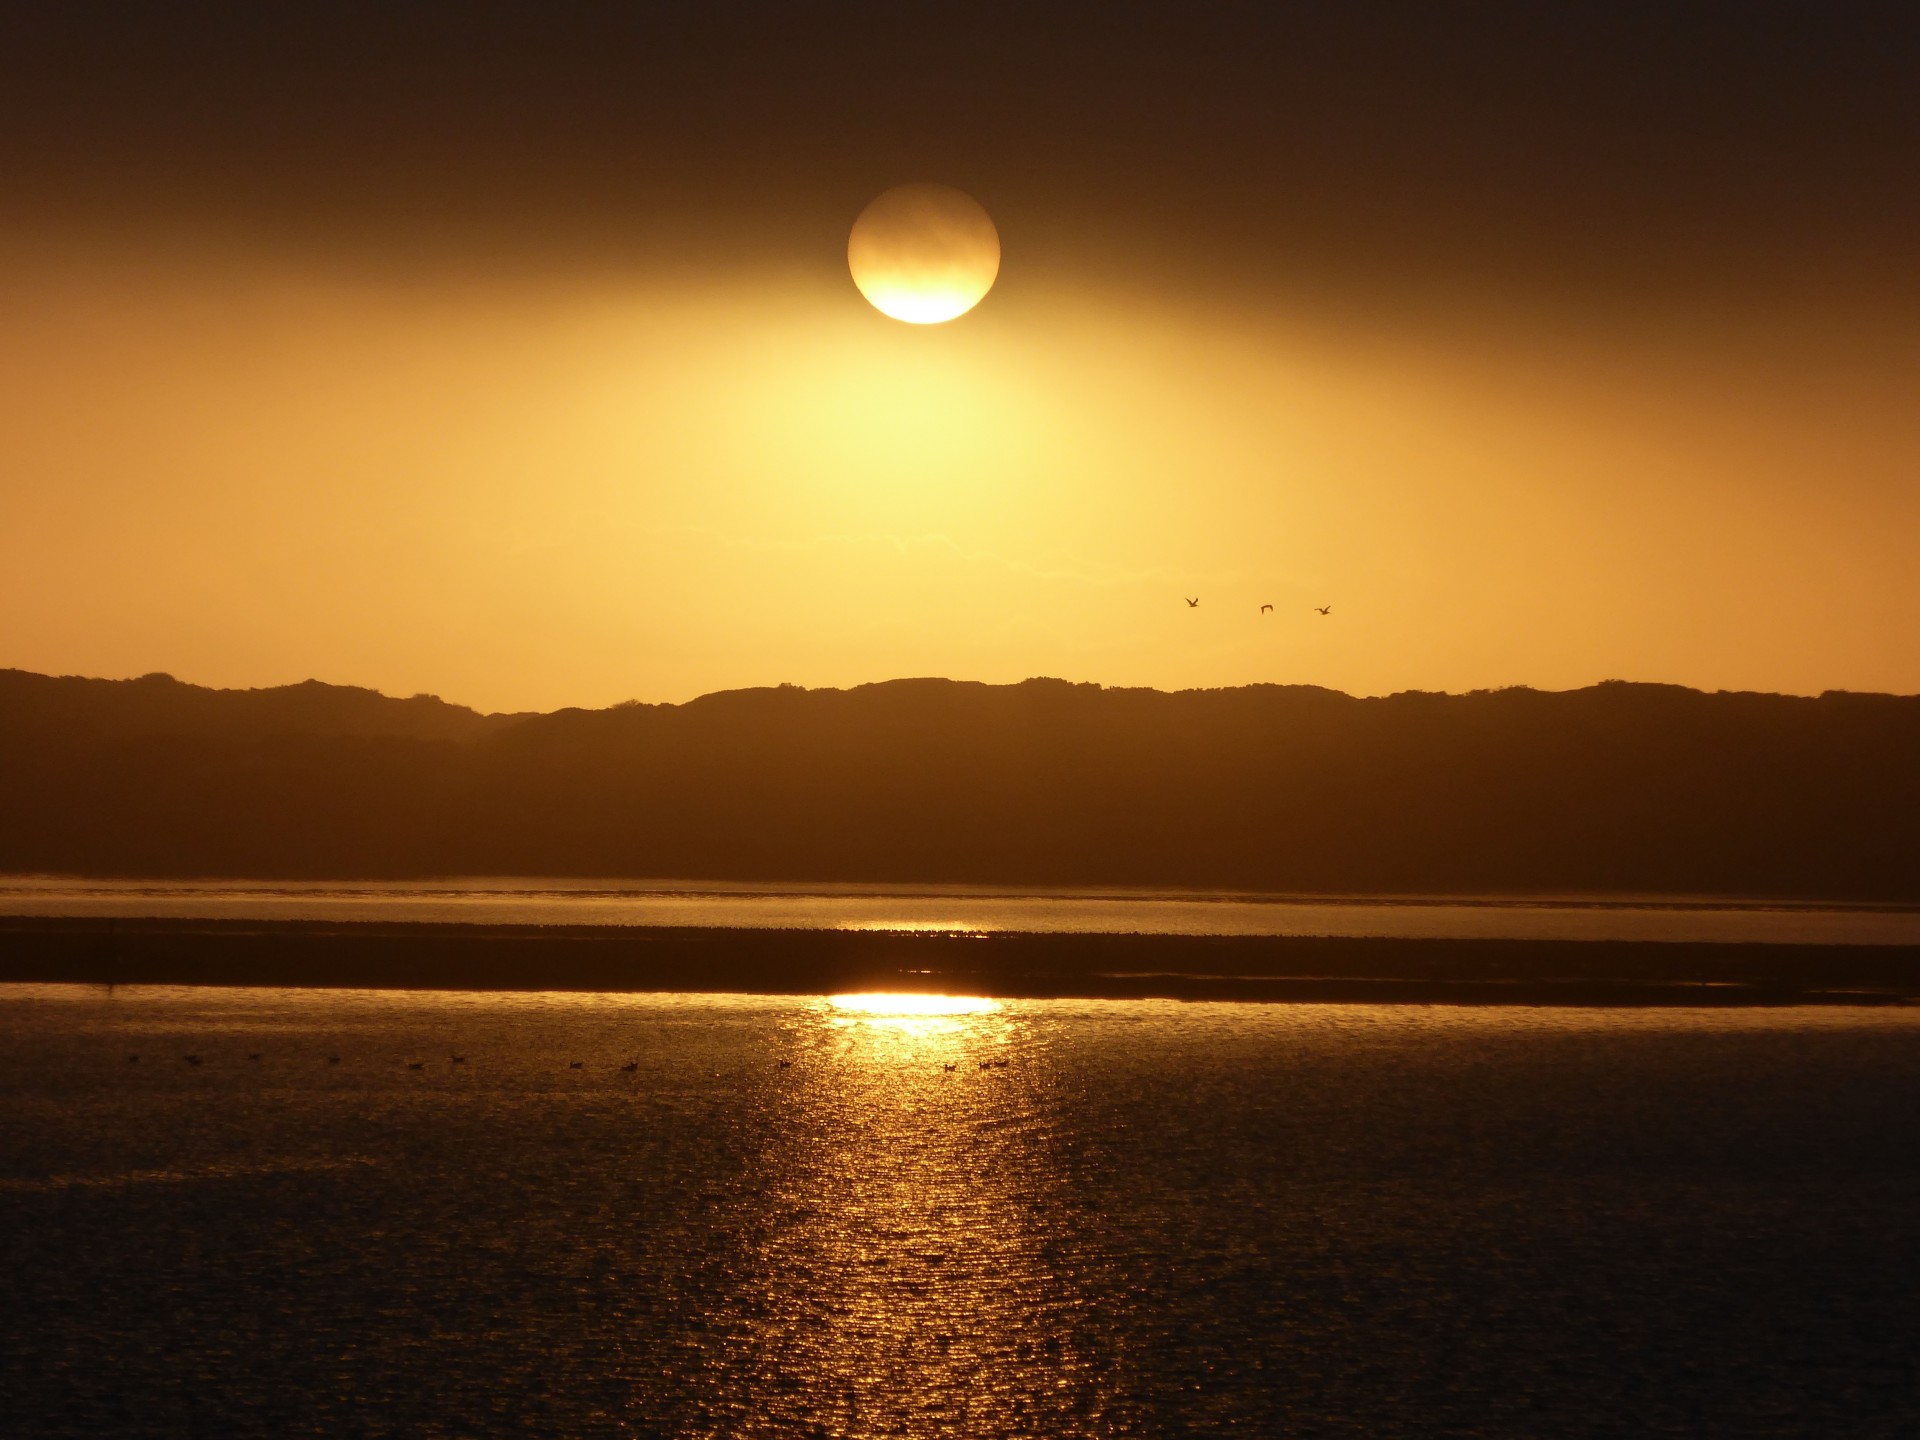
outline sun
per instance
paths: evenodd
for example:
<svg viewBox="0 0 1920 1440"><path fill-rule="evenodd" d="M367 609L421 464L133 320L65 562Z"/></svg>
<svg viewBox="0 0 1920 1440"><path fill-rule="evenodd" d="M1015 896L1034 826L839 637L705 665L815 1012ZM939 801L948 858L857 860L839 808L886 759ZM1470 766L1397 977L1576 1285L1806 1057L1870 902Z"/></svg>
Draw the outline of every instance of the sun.
<svg viewBox="0 0 1920 1440"><path fill-rule="evenodd" d="M984 208L968 194L943 184L919 183L893 187L870 202L855 221L848 243L848 264L854 282L866 299L884 314L909 324L928 325L949 321L972 310L995 284L1002 256L998 232Z"/></svg>

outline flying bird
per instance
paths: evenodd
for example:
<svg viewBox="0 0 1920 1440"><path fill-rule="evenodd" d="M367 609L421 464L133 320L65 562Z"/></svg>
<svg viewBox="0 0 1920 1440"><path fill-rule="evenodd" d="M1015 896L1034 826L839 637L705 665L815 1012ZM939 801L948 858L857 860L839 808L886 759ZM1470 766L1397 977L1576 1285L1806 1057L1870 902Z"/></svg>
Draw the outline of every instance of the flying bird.
<svg viewBox="0 0 1920 1440"><path fill-rule="evenodd" d="M1270 604L1262 604L1260 607L1260 613L1264 614L1272 611L1274 607Z"/></svg>
<svg viewBox="0 0 1920 1440"><path fill-rule="evenodd" d="M1331 606L1322 606L1314 607L1317 613L1323 616L1327 616L1330 614Z"/></svg>
<svg viewBox="0 0 1920 1440"><path fill-rule="evenodd" d="M1187 598L1186 602L1189 608L1197 608L1200 599L1196 598Z"/></svg>

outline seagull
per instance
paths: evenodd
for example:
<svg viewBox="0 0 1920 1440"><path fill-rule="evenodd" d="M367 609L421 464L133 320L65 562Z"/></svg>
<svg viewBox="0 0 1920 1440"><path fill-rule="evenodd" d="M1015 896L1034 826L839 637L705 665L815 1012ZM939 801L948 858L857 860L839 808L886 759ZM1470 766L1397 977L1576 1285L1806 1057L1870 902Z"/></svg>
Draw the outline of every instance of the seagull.
<svg viewBox="0 0 1920 1440"><path fill-rule="evenodd" d="M576 1070L584 1068L584 1062L576 1060L569 1062L569 1069Z"/></svg>
<svg viewBox="0 0 1920 1440"><path fill-rule="evenodd" d="M456 1065L465 1063L467 1058L464 1054L450 1054L450 1063Z"/></svg>
<svg viewBox="0 0 1920 1440"><path fill-rule="evenodd" d="M1260 613L1264 614L1272 611L1274 607L1270 604L1262 604L1260 607Z"/></svg>
<svg viewBox="0 0 1920 1440"><path fill-rule="evenodd" d="M414 1071L418 1071L424 1069L424 1062L416 1061L408 1062L408 1068Z"/></svg>
<svg viewBox="0 0 1920 1440"><path fill-rule="evenodd" d="M1331 605L1323 606L1313 607L1320 616L1326 616L1330 615Z"/></svg>
<svg viewBox="0 0 1920 1440"><path fill-rule="evenodd" d="M1196 608L1200 602L1198 597L1187 598L1186 602L1189 608Z"/></svg>

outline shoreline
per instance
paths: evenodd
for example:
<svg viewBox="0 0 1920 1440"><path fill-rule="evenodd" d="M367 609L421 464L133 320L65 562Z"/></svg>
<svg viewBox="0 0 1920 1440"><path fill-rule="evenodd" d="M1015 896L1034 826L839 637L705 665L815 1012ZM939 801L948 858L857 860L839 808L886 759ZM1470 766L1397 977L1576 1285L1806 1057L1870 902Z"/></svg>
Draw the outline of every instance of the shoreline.
<svg viewBox="0 0 1920 1440"><path fill-rule="evenodd" d="M1890 1006L1920 1004L1920 946L1673 941L1489 940L801 930L371 922L0 916L0 984L190 985L312 988L807 994L883 991L990 995L999 998L1224 1000L1244 1002L1562 1006Z"/></svg>

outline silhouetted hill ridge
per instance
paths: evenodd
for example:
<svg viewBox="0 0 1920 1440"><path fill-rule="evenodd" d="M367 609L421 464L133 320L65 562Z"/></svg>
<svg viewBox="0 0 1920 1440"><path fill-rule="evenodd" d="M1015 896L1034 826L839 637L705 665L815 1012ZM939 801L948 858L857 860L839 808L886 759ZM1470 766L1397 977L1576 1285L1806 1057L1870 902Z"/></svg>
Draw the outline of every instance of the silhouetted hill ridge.
<svg viewBox="0 0 1920 1440"><path fill-rule="evenodd" d="M0 671L0 728L9 733L24 727L59 726L74 734L120 737L141 733L297 734L355 736L405 736L424 739L469 739L523 717L483 715L427 694L395 699L370 689L307 681L285 686L244 690L221 690L187 684L160 672L121 682L73 676L54 677L7 668Z"/></svg>
<svg viewBox="0 0 1920 1440"><path fill-rule="evenodd" d="M112 682L0 672L0 866L10 869L154 874L305 875L537 874L1040 884L1147 884L1299 891L1722 893L1920 901L1920 697L1831 693L1812 698L1611 682L1563 693L1524 689L1355 697L1313 686L1272 685L1166 692L1035 679L1009 686L922 678L819 691L787 686L719 692L687 702L491 717L426 696L405 700L315 682L263 691L209 691L160 677Z"/></svg>

